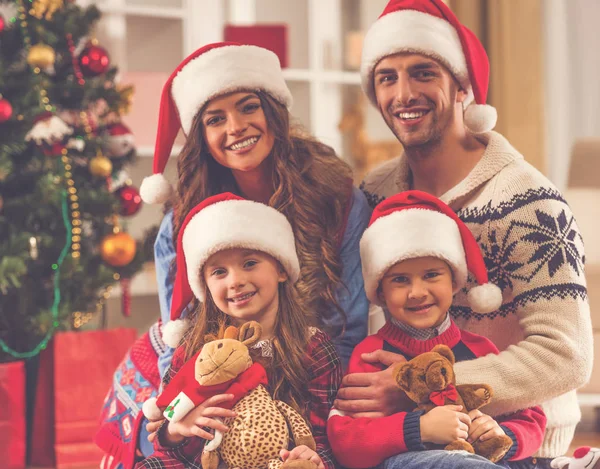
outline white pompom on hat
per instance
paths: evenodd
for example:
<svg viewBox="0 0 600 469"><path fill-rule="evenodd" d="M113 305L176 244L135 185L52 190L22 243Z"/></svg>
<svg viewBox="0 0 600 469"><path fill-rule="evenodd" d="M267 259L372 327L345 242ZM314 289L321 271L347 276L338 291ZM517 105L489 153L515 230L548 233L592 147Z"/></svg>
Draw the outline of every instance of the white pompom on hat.
<svg viewBox="0 0 600 469"><path fill-rule="evenodd" d="M372 303L381 305L377 292L380 281L389 268L402 261L414 258L431 256L440 258L447 262L453 272L456 292L466 285L469 271L474 276L479 286L471 288L468 294L468 301L474 312L485 314L495 311L502 305L502 292L497 286L490 283L484 260L477 242L469 229L448 205L432 195L419 191L405 191L388 198L375 207L368 227L360 240L360 251L366 295Z"/></svg>
<svg viewBox="0 0 600 469"><path fill-rule="evenodd" d="M173 192L171 185L163 174L176 137L181 127L185 135L189 134L194 117L209 100L226 93L244 90L261 90L266 92L290 110L293 100L282 73L279 60L276 54L264 48L231 42L220 42L206 45L194 52L184 59L170 76L163 88L160 102L158 127L153 164L153 175L144 179L140 188L140 194L145 203L165 203Z"/></svg>
<svg viewBox="0 0 600 469"><path fill-rule="evenodd" d="M461 24L449 7L441 0L390 0L386 7L376 22L371 26L364 39L361 62L361 72L362 88L373 104L377 106L373 76L376 65L385 57L403 52L422 54L438 61L448 68L468 94L465 103L464 124L472 133L481 133L494 129L498 117L495 108L486 104L489 81L489 62L485 49L473 32Z"/></svg>
<svg viewBox="0 0 600 469"><path fill-rule="evenodd" d="M205 301L202 268L211 255L223 250L234 248L244 248L265 252L279 261L293 284L298 280L300 273L300 265L296 250L293 230L285 215L268 205L244 199L231 193L224 193L207 198L190 211L183 223L178 236L176 261L177 267L173 290L170 320L163 328L162 336L165 343L174 348L178 345L189 325L189 321L180 318L182 312L195 296L201 301Z"/></svg>

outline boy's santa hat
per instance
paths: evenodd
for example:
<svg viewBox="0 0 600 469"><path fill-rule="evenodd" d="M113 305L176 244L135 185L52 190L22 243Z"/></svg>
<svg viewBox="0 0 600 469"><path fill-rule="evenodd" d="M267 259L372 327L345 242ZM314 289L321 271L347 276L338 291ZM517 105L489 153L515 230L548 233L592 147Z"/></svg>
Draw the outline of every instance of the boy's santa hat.
<svg viewBox="0 0 600 469"><path fill-rule="evenodd" d="M163 339L166 344L174 348L178 345L189 324L188 320L180 319L181 313L194 297L204 302L204 286L202 268L207 260L214 254L225 249L244 248L260 251L269 254L279 261L286 272L291 282L295 283L299 279L300 267L296 251L293 229L285 216L275 209L264 204L247 200L230 193L223 193L206 199L191 210L184 221L179 233L177 243L177 268L171 306L171 319L163 328Z"/></svg>
<svg viewBox="0 0 600 469"><path fill-rule="evenodd" d="M419 191L406 191L386 199L375 207L368 227L360 240L360 250L366 295L372 303L381 304L377 292L380 280L391 267L402 261L414 258L431 256L440 258L447 262L453 272L456 293L467 284L468 271L474 276L478 284L468 292L469 303L474 312L489 313L498 309L502 303L502 292L497 286L488 282L488 275L480 249L469 228L463 223L449 206L432 195Z"/></svg>
<svg viewBox="0 0 600 469"><path fill-rule="evenodd" d="M486 132L494 128L497 120L497 113L495 108L486 104L489 79L489 61L483 46L474 33L462 25L447 5L441 0L390 0L383 12L366 34L363 45L361 64L362 87L372 103L377 106L373 77L374 69L381 59L401 52L416 53L428 56L438 61L447 67L469 95L464 103L465 108L464 121L467 128L474 133Z"/></svg>
<svg viewBox="0 0 600 469"><path fill-rule="evenodd" d="M168 79L163 88L159 111L159 118L153 165L153 175L145 178L140 188L141 198L147 203L164 203L170 196L173 189L163 175L175 139L180 129L188 136L194 117L208 101L220 95L241 90L263 90L290 109L293 101L292 96L285 82L277 55L270 51L260 47L229 42L220 42L207 45L195 51L182 61Z"/></svg>

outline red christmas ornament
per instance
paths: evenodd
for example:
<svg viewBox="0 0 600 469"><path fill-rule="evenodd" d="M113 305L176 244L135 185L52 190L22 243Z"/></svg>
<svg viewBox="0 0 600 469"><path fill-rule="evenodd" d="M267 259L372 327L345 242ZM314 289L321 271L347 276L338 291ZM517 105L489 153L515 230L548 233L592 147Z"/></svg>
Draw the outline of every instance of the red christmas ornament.
<svg viewBox="0 0 600 469"><path fill-rule="evenodd" d="M117 193L121 203L120 215L125 216L131 216L137 213L141 209L142 201L140 195L138 191L135 187L131 186L125 186L118 190Z"/></svg>
<svg viewBox="0 0 600 469"><path fill-rule="evenodd" d="M1 98L3 99L0 99L0 123L8 120L11 118L13 111L12 107L9 101L5 99Z"/></svg>
<svg viewBox="0 0 600 469"><path fill-rule="evenodd" d="M0 15L0 34L5 28L5 21L2 15Z"/></svg>
<svg viewBox="0 0 600 469"><path fill-rule="evenodd" d="M107 71L110 63L109 57L107 51L102 47L94 45L90 45L83 50L79 58L80 67L84 75L91 76L97 76Z"/></svg>

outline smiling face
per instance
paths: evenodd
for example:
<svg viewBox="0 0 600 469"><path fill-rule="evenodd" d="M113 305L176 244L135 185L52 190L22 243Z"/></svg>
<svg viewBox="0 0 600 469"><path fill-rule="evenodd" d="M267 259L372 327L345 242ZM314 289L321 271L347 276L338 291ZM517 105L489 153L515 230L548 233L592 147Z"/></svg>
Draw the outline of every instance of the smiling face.
<svg viewBox="0 0 600 469"><path fill-rule="evenodd" d="M237 92L214 98L208 103L201 116L204 137L211 155L219 164L232 170L234 175L238 172L245 173L255 171L264 171L268 168L265 163L273 147L274 137L268 126L261 102L257 94L250 92Z"/></svg>
<svg viewBox="0 0 600 469"><path fill-rule="evenodd" d="M435 60L419 54L403 53L386 57L377 64L374 71L374 88L379 109L387 124L405 148L419 147L440 142L444 136L460 126L464 127L462 119L462 102L467 98L467 93L461 89L453 76L445 67Z"/></svg>
<svg viewBox="0 0 600 469"><path fill-rule="evenodd" d="M403 261L396 264L389 269L381 280L378 292L379 299L387 308L392 317L410 326L420 329L435 327L443 322L451 305L453 297L453 282L452 271L446 262L436 257L421 257Z"/></svg>
<svg viewBox="0 0 600 469"><path fill-rule="evenodd" d="M222 312L242 323L252 320L257 321L262 327L264 336L268 337L274 326L279 306L279 283L287 281L288 277L276 259L263 252L239 248L233 248L218 252L210 257L203 268L204 280L215 304Z"/></svg>

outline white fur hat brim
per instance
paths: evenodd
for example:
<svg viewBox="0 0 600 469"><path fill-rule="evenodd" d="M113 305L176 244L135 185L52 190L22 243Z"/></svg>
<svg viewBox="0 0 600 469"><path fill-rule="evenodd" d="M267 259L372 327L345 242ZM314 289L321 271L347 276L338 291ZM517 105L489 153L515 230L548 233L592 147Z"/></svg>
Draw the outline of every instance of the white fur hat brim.
<svg viewBox="0 0 600 469"><path fill-rule="evenodd" d="M389 268L401 261L414 258L431 256L443 259L448 263L453 272L456 292L466 284L468 272L465 257L465 253L460 232L455 221L443 214L432 210L415 208L415 209L397 211L375 221L364 233L360 242L360 253L366 294L371 303L381 305L377 293L379 283Z"/></svg>
<svg viewBox="0 0 600 469"><path fill-rule="evenodd" d="M182 242L187 269L187 273L191 289L200 302L205 300L201 269L210 256L224 249L243 248L264 252L272 256L280 262L293 284L299 279L300 267L295 245L293 230L287 218L275 209L264 204L246 200L226 200L206 207L196 214L188 223L184 231Z"/></svg>
<svg viewBox="0 0 600 469"><path fill-rule="evenodd" d="M448 68L469 94L465 107L473 100L467 65L458 33L448 21L429 14L413 10L402 10L391 12L380 18L371 26L364 39L361 61L361 74L362 88L373 105L377 104L374 88L373 75L375 67L385 57L403 52L419 53L437 60Z"/></svg>
<svg viewBox="0 0 600 469"><path fill-rule="evenodd" d="M264 90L291 110L293 102L292 96L285 82L277 55L266 49L249 45L232 45L212 49L195 58L185 65L173 80L171 90L172 97L177 107L182 128L185 134L189 134L193 119L206 102L215 97L230 92L241 90Z"/></svg>

